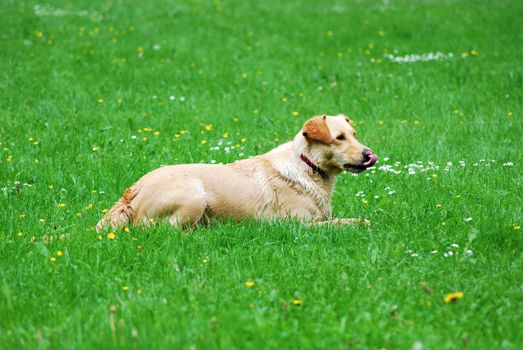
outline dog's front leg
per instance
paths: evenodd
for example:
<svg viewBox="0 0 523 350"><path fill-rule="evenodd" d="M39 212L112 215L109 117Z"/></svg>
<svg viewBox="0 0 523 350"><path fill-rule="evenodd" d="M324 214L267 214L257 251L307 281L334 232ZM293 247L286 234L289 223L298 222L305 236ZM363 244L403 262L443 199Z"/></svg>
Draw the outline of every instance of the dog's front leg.
<svg viewBox="0 0 523 350"><path fill-rule="evenodd" d="M312 223L311 225L335 225L339 226L352 225L363 224L367 226L371 226L371 222L369 220L361 218L332 218L332 219L324 221L320 221Z"/></svg>

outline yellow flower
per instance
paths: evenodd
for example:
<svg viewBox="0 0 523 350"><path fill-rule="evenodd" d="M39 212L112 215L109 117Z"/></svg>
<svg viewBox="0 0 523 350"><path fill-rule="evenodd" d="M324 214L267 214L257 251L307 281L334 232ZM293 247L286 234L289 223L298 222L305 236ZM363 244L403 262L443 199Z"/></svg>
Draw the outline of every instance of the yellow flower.
<svg viewBox="0 0 523 350"><path fill-rule="evenodd" d="M60 250L59 251L58 250L56 254L58 257L62 257L63 256L63 252Z"/></svg>
<svg viewBox="0 0 523 350"><path fill-rule="evenodd" d="M129 226L128 228L127 225L124 229L125 232L128 233L130 232Z"/></svg>
<svg viewBox="0 0 523 350"><path fill-rule="evenodd" d="M107 236L109 238L107 239L114 240L116 236L114 232L109 232Z"/></svg>
<svg viewBox="0 0 523 350"><path fill-rule="evenodd" d="M419 125L420 123L420 121L419 120L415 120L414 123L415 125Z"/></svg>
<svg viewBox="0 0 523 350"><path fill-rule="evenodd" d="M89 210L93 208L93 204L91 203L90 203L83 209Z"/></svg>
<svg viewBox="0 0 523 350"><path fill-rule="evenodd" d="M129 289L130 288L126 285L125 284L122 288L123 291L128 291Z"/></svg>
<svg viewBox="0 0 523 350"><path fill-rule="evenodd" d="M249 288L253 287L254 283L255 282L248 280L250 281L246 281L244 284L245 286Z"/></svg>
<svg viewBox="0 0 523 350"><path fill-rule="evenodd" d="M512 117L513 115L513 114L510 110L507 114L507 116Z"/></svg>
<svg viewBox="0 0 523 350"><path fill-rule="evenodd" d="M201 143L203 145L207 143L207 141L206 140L202 140Z"/></svg>
<svg viewBox="0 0 523 350"><path fill-rule="evenodd" d="M60 208L63 208L67 205L64 203L59 203L56 205Z"/></svg>
<svg viewBox="0 0 523 350"><path fill-rule="evenodd" d="M295 111L292 113L294 116L298 116L299 114L299 112Z"/></svg>
<svg viewBox="0 0 523 350"><path fill-rule="evenodd" d="M55 262L56 260L56 258L55 257L51 257L49 260L52 262Z"/></svg>
<svg viewBox="0 0 523 350"><path fill-rule="evenodd" d="M446 304L447 303L458 301L456 300L463 298L464 294L463 292L453 292L455 293L450 293L444 296L444 300Z"/></svg>
<svg viewBox="0 0 523 350"><path fill-rule="evenodd" d="M154 135L160 135L160 133L161 132L158 131L154 132Z"/></svg>
<svg viewBox="0 0 523 350"><path fill-rule="evenodd" d="M38 220L43 223L43 222L47 221L46 220L42 218Z"/></svg>
<svg viewBox="0 0 523 350"><path fill-rule="evenodd" d="M514 230L519 231L521 228L521 226L519 225L514 225L513 228Z"/></svg>
<svg viewBox="0 0 523 350"><path fill-rule="evenodd" d="M13 158L11 155L7 157L7 162L11 162Z"/></svg>
<svg viewBox="0 0 523 350"><path fill-rule="evenodd" d="M300 306L302 305L302 301L299 299L293 299L292 302L293 305Z"/></svg>
<svg viewBox="0 0 523 350"><path fill-rule="evenodd" d="M202 263L205 264L207 264L209 262L208 258L204 258L203 260L202 258Z"/></svg>
<svg viewBox="0 0 523 350"><path fill-rule="evenodd" d="M439 208L443 207L443 205L441 204L437 204L436 207Z"/></svg>
<svg viewBox="0 0 523 350"><path fill-rule="evenodd" d="M380 125L384 125L384 121L383 120L379 120L378 123Z"/></svg>
<svg viewBox="0 0 523 350"><path fill-rule="evenodd" d="M17 235L19 237L20 237L24 234L22 232L18 232Z"/></svg>
<svg viewBox="0 0 523 350"><path fill-rule="evenodd" d="M213 127L213 125L211 124L209 124L205 126L205 130L207 131L211 131Z"/></svg>
<svg viewBox="0 0 523 350"><path fill-rule="evenodd" d="M98 103L101 104L105 103L104 102L104 100L105 99L102 98L98 99Z"/></svg>
<svg viewBox="0 0 523 350"><path fill-rule="evenodd" d="M101 240L99 241L103 240L103 236L101 234L99 235L98 236L98 240Z"/></svg>

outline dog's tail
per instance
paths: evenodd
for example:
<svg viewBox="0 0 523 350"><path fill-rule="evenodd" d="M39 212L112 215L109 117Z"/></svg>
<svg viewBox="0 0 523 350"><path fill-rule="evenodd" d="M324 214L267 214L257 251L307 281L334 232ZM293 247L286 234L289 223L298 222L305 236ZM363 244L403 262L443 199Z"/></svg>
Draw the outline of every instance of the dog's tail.
<svg viewBox="0 0 523 350"><path fill-rule="evenodd" d="M111 227L115 229L125 226L132 222L134 217L135 212L131 204L132 201L135 197L138 191L135 185L130 186L132 187L126 189L123 195L99 222L96 226L96 231L98 232L101 230L107 229Z"/></svg>

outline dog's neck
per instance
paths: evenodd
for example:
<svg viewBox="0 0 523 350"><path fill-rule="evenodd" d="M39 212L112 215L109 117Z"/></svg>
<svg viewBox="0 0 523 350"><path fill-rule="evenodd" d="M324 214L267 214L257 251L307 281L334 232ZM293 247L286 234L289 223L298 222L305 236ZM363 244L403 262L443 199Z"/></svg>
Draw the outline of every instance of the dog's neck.
<svg viewBox="0 0 523 350"><path fill-rule="evenodd" d="M312 169L313 173L317 173L323 177L327 177L328 176L320 167L315 164L303 153L300 154L300 159L303 161Z"/></svg>

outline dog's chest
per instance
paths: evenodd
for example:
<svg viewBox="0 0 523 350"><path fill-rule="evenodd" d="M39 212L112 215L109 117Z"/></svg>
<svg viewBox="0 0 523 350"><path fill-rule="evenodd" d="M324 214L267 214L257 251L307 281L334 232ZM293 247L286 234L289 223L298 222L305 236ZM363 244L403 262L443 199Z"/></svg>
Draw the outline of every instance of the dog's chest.
<svg viewBox="0 0 523 350"><path fill-rule="evenodd" d="M280 217L295 217L307 219L326 220L331 217L331 205L330 196L320 188L314 187L306 187L299 184L277 176L271 183L273 199L271 208L274 214Z"/></svg>

